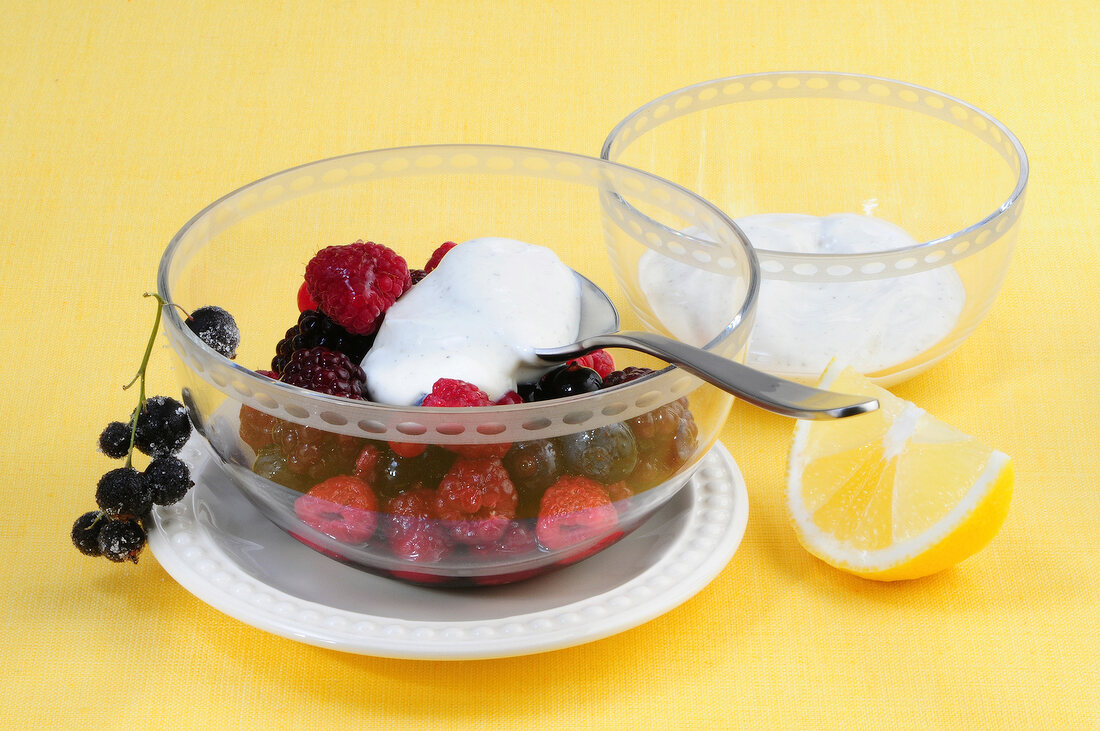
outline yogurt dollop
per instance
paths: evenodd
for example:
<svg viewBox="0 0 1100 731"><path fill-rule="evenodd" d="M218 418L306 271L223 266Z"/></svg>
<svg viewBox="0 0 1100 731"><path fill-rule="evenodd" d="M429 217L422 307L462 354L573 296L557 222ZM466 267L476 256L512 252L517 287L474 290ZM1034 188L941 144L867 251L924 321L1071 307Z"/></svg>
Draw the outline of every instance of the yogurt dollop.
<svg viewBox="0 0 1100 731"><path fill-rule="evenodd" d="M545 368L533 354L535 348L565 345L576 341L580 323L580 286L574 274L550 249L510 239L489 237L463 242L445 255L437 268L407 292L388 310L372 347L361 363L372 400L397 405L416 405L440 378L458 379L478 386L494 401L515 388L520 381L532 380Z"/></svg>
<svg viewBox="0 0 1100 731"><path fill-rule="evenodd" d="M873 280L846 282L810 282L764 279L760 288L755 325L749 339L747 362L756 368L793 375L819 374L834 356L842 358L862 373L879 371L904 362L928 350L953 331L965 303L965 289L955 268L947 266L926 271ZM731 277L692 267L650 250L639 261L639 280L656 315L675 336L698 345L715 336L732 318L741 299ZM858 254L909 247L919 243L897 225L869 216L845 213L821 217L799 214L762 214L736 219L755 248L805 254Z"/></svg>

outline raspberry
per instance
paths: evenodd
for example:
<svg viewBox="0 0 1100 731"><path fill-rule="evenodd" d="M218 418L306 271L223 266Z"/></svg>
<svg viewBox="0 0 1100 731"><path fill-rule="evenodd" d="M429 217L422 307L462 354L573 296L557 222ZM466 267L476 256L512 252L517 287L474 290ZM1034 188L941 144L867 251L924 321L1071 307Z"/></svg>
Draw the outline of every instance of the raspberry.
<svg viewBox="0 0 1100 731"><path fill-rule="evenodd" d="M81 553L94 557L102 555L99 543L99 532L107 520L104 513L100 511L89 511L78 518L74 523L71 530L71 537L74 544Z"/></svg>
<svg viewBox="0 0 1100 731"><path fill-rule="evenodd" d="M299 288L297 295L297 305L300 312L304 312L308 310L316 310L317 306L309 294L308 288L305 282L303 281Z"/></svg>
<svg viewBox="0 0 1100 731"><path fill-rule="evenodd" d="M415 443L395 442L391 441L387 443L393 453L404 458L414 458L424 453L428 445L423 443Z"/></svg>
<svg viewBox="0 0 1100 731"><path fill-rule="evenodd" d="M281 381L317 392L359 400L364 399L366 391L365 376L361 367L351 362L345 354L320 346L296 351L291 356L280 377Z"/></svg>
<svg viewBox="0 0 1100 731"><path fill-rule="evenodd" d="M436 506L437 516L444 521L451 536L459 542L467 544L482 544L499 539L516 513L518 498L516 490L500 460L494 459L458 459L443 478L437 491Z"/></svg>
<svg viewBox="0 0 1100 731"><path fill-rule="evenodd" d="M270 444L257 450L257 455L251 470L256 474L275 483L299 492L304 491L313 481L306 477L290 470L285 456L276 445Z"/></svg>
<svg viewBox="0 0 1100 731"><path fill-rule="evenodd" d="M321 346L346 354L351 362L357 364L361 362L373 343L375 337L354 334L350 333L322 312L314 309L303 311L299 316L297 323L287 331L284 337L276 346L276 354L272 361L272 369L278 373L283 371L295 351Z"/></svg>
<svg viewBox="0 0 1100 731"><path fill-rule="evenodd" d="M240 343L240 331L234 318L225 310L216 306L205 306L197 309L185 320L185 324L207 345L220 354L229 359L235 358L237 348Z"/></svg>
<svg viewBox="0 0 1100 731"><path fill-rule="evenodd" d="M122 467L110 471L103 475L98 482L95 497L97 505L110 517L139 517L148 513L152 506L152 490L133 467Z"/></svg>
<svg viewBox="0 0 1100 731"><path fill-rule="evenodd" d="M581 366L595 370L603 379L615 370L615 366L613 358L606 350L600 349L568 362L575 363Z"/></svg>
<svg viewBox="0 0 1100 731"><path fill-rule="evenodd" d="M192 426L185 407L178 401L170 397L154 396L147 399L138 416L134 439L136 447L145 454L156 457L165 454L172 454L179 451L190 437Z"/></svg>
<svg viewBox="0 0 1100 731"><path fill-rule="evenodd" d="M421 405L427 407L476 407L491 406L492 402L489 398L481 389L474 385L460 380L445 378L441 378L434 383L431 392L425 396Z"/></svg>
<svg viewBox="0 0 1100 731"><path fill-rule="evenodd" d="M146 534L140 523L135 520L109 520L100 529L98 538L100 553L113 562L123 562L128 560L134 563L138 563L138 556L146 542Z"/></svg>
<svg viewBox="0 0 1100 731"><path fill-rule="evenodd" d="M116 459L126 457L130 450L131 429L130 425L119 421L114 421L107 425L99 437L99 446L101 451L109 457Z"/></svg>
<svg viewBox="0 0 1100 731"><path fill-rule="evenodd" d="M609 498L615 506L617 510L621 510L626 507L626 503L621 503L621 501L627 500L633 496L634 492L624 480L610 485L605 485L604 488Z"/></svg>
<svg viewBox="0 0 1100 731"><path fill-rule="evenodd" d="M535 533L532 526L527 525L523 522L512 521L499 539L492 543L469 545L469 553L484 560L489 560L533 553L538 550Z"/></svg>
<svg viewBox="0 0 1100 731"><path fill-rule="evenodd" d="M566 548L606 534L618 526L617 512L602 485L588 478L577 476L564 476L548 488L542 497L536 531L538 542L547 549L553 550Z"/></svg>
<svg viewBox="0 0 1100 731"><path fill-rule="evenodd" d="M443 378L437 380L433 385L432 391L424 398L421 405L429 407L481 407L494 405L485 393L475 385L460 380ZM468 459L502 458L511 446L510 442L493 444L441 445L446 449Z"/></svg>
<svg viewBox="0 0 1100 731"><path fill-rule="evenodd" d="M142 474L143 480L150 491L153 503L157 505L171 505L182 499L194 484L191 479L189 467L178 458L170 455L163 455L152 460Z"/></svg>
<svg viewBox="0 0 1100 731"><path fill-rule="evenodd" d="M375 471L383 453L381 448L375 444L367 443L363 447L359 455L356 459L353 471L353 475L365 481L370 482L374 480Z"/></svg>
<svg viewBox="0 0 1100 731"><path fill-rule="evenodd" d="M451 546L438 522L435 512L436 496L434 489L418 489L403 493L386 502L385 510L389 515L388 523L390 544L394 554L405 560L420 563L436 563L451 551Z"/></svg>
<svg viewBox="0 0 1100 731"><path fill-rule="evenodd" d="M316 254L307 265L305 275L308 294L326 314L351 333L363 335L373 334L378 328L386 310L412 285L406 261L387 247L371 242L358 241L351 244L327 247Z"/></svg>
<svg viewBox="0 0 1100 731"><path fill-rule="evenodd" d="M603 380L603 388L608 388L632 381L654 372L653 369L642 367L627 367L627 368L609 373Z"/></svg>
<svg viewBox="0 0 1100 731"><path fill-rule="evenodd" d="M519 393L515 391L508 391L496 401L495 400L494 405L511 405L525 403Z"/></svg>
<svg viewBox="0 0 1100 731"><path fill-rule="evenodd" d="M445 255L458 244L448 241L439 246L432 254L424 268L425 274L432 272L439 264Z"/></svg>
<svg viewBox="0 0 1100 731"><path fill-rule="evenodd" d="M688 407L687 400L682 398L627 421L627 423L634 434L639 448L639 462L627 479L634 489L644 489L655 486L667 479L687 461L694 452L697 445L698 428Z"/></svg>
<svg viewBox="0 0 1100 731"><path fill-rule="evenodd" d="M328 479L316 485L306 494L296 500L294 506L298 518L315 529L343 543L358 544L367 542L374 534L378 521L378 504L376 496L368 484L359 478L347 475L340 475Z"/></svg>

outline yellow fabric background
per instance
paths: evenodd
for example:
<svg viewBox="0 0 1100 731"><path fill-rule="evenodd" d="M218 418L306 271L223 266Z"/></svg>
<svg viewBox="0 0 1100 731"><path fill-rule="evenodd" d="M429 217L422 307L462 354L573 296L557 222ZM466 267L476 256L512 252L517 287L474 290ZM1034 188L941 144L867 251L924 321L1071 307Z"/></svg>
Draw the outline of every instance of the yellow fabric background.
<svg viewBox="0 0 1100 731"><path fill-rule="evenodd" d="M1057 3L992 1L740 2L295 2L5 2L0 33L0 197L2 331L0 547L0 726L70 728L87 724L154 727L510 727L1100 728L1100 494L1097 437L1100 286L1097 85L1100 16L1092 0ZM71 520L93 506L94 483L109 464L93 447L101 424L129 413L133 395L120 389L136 369L153 311L141 293L154 287L156 263L166 242L193 213L225 191L294 164L361 149L433 142L486 142L547 147L595 155L612 125L640 103L689 83L737 73L804 68L870 73L932 86L985 108L1017 132L1031 156L1032 174L1020 241L1004 288L989 318L958 352L894 392L1016 457L1017 489L1008 522L991 547L952 571L917 582L880 586L839 574L803 552L784 520L780 497L790 421L737 407L722 438L746 474L752 507L745 542L722 575L688 603L636 629L584 646L524 658L458 663L396 661L338 653L267 635L213 610L176 585L149 553L137 567L83 558L68 543ZM150 392L173 392L163 341L151 371Z"/></svg>

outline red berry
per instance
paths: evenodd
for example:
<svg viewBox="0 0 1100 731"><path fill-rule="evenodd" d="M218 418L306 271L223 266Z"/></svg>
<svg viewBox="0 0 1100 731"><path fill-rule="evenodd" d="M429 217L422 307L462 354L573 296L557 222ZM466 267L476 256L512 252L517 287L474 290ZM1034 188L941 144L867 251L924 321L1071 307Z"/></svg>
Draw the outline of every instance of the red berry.
<svg viewBox="0 0 1100 731"><path fill-rule="evenodd" d="M458 244L448 241L439 246L432 254L424 268L425 273L429 273L435 269L446 254L448 252Z"/></svg>
<svg viewBox="0 0 1100 731"><path fill-rule="evenodd" d="M303 522L341 542L355 544L367 542L374 533L378 522L378 505L376 496L368 484L359 478L348 475L339 475L321 482L295 501L295 513Z"/></svg>
<svg viewBox="0 0 1100 731"><path fill-rule="evenodd" d="M473 545L469 546L469 552L477 557L487 560L534 553L538 550L535 534L532 526L525 524L525 522L513 521L497 541L490 543Z"/></svg>
<svg viewBox="0 0 1100 731"><path fill-rule="evenodd" d="M445 524L453 539L466 544L482 544L495 541L501 537L515 515L518 502L517 492L507 472L498 458L457 460L440 482L436 499L436 514Z"/></svg>
<svg viewBox="0 0 1100 731"><path fill-rule="evenodd" d="M492 402L486 394L476 385L456 379L441 378L434 383L431 392L424 397L421 405L427 407L476 407L491 406Z"/></svg>
<svg viewBox="0 0 1100 731"><path fill-rule="evenodd" d="M414 458L424 453L428 445L423 443L387 442L390 449L397 455L404 458Z"/></svg>
<svg viewBox="0 0 1100 731"><path fill-rule="evenodd" d="M481 407L494 405L485 393L475 385L456 379L441 378L435 382L431 392L424 399L421 405L431 407ZM468 459L502 458L511 447L511 443L493 443L495 444L441 445L446 449Z"/></svg>
<svg viewBox="0 0 1100 731"><path fill-rule="evenodd" d="M550 550L566 548L606 534L614 529L618 524L617 512L603 486L594 480L579 476L564 476L548 488L542 497L536 531L539 543Z"/></svg>
<svg viewBox="0 0 1100 731"><path fill-rule="evenodd" d="M351 244L327 247L316 254L306 267L305 280L309 295L322 311L351 333L369 335L377 331L386 310L412 285L409 270L404 259L387 247L371 242L358 241Z"/></svg>
<svg viewBox="0 0 1100 731"><path fill-rule="evenodd" d="M569 361L594 370L599 374L601 378L605 378L616 369L612 356L606 350L600 349L579 358Z"/></svg>
<svg viewBox="0 0 1100 731"><path fill-rule="evenodd" d="M353 470L353 475L364 481L370 481L374 479L375 471L377 465L382 456L382 449L376 445L371 443L366 443L363 447L355 462Z"/></svg>
<svg viewBox="0 0 1100 731"><path fill-rule="evenodd" d="M389 515L389 541L394 554L405 560L420 563L434 563L445 557L451 550L450 543L439 524L435 511L436 495L433 489L415 489L400 494L390 499L386 504L386 511Z"/></svg>
<svg viewBox="0 0 1100 731"><path fill-rule="evenodd" d="M520 395L520 394L513 390L507 392L496 401L495 400L494 405L511 405L525 403Z"/></svg>
<svg viewBox="0 0 1100 731"><path fill-rule="evenodd" d="M317 309L317 305L313 300L309 293L307 285L303 280L297 294L297 305L300 312L303 312Z"/></svg>

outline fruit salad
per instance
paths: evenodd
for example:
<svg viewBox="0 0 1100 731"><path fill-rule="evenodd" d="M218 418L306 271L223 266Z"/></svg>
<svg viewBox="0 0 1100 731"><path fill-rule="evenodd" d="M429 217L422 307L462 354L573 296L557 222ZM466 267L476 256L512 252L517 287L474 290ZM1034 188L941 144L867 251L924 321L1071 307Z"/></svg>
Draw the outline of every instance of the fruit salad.
<svg viewBox="0 0 1100 731"><path fill-rule="evenodd" d="M450 565L514 563L514 558L554 556L560 566L600 551L632 526L620 525L619 513L635 496L670 479L696 452L699 434L686 398L680 398L634 418L554 438L505 443L433 444L374 440L334 433L280 419L243 404L239 413L239 437L252 450L252 472L297 492L293 510L303 526L297 538L320 549L330 542L388 552L404 563L425 566L425 572L393 572L406 580L443 581L427 567L441 562ZM573 275L548 249L505 239L484 239L440 245L422 268L410 270L404 258L383 245L363 241L321 249L307 265L297 297L300 316L274 348L274 358L261 374L299 387L343 398L439 408L487 407L563 398L617 386L647 375L649 368L617 367L608 351L598 351L560 366L544 365L528 353L535 347L570 343L577 334L579 299ZM515 301L540 283L513 271L518 265L529 269L532 256L545 286L534 300L543 303L515 314ZM478 581L511 581L523 576L503 575ZM517 322L533 331L522 333Z"/></svg>

